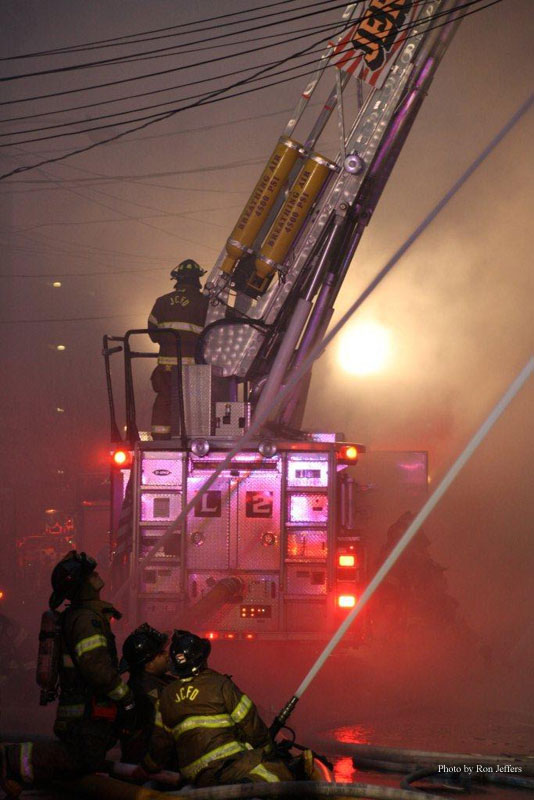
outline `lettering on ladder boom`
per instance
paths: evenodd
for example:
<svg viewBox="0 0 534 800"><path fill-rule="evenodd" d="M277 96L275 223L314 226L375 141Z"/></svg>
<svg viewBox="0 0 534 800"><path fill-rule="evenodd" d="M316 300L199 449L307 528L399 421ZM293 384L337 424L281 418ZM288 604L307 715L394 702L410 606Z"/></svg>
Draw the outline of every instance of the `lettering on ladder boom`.
<svg viewBox="0 0 534 800"><path fill-rule="evenodd" d="M413 3L406 0L372 0L361 21L352 35L353 48L364 51L364 61L371 70L376 70L383 66L387 55L395 42L397 36L407 17L407 6L411 7Z"/></svg>

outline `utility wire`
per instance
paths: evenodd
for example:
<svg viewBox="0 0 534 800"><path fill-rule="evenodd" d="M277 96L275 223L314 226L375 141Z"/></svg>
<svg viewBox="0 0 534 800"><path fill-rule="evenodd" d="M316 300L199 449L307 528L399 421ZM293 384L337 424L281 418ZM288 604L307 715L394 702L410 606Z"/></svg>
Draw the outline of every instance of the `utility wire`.
<svg viewBox="0 0 534 800"><path fill-rule="evenodd" d="M24 98L0 102L0 106L26 102L68 95L97 89L106 88L149 78L158 77L193 67L204 66L234 57L246 55L273 47L269 44L257 48L253 48L198 62L164 70L144 74L137 76L115 80L83 87ZM288 38L277 43L278 46L292 42L298 39L306 38L306 34L296 37L292 35ZM336 28L342 24L339 20L326 27ZM474 2L479 2L482 0L474 0Z"/></svg>
<svg viewBox="0 0 534 800"><path fill-rule="evenodd" d="M217 102L246 94L286 82L297 77L274 82L265 86L232 93L224 97L218 96L232 89L255 80L266 69L262 69L257 73L230 86L225 87L210 94L206 99L198 100L190 104L147 119L140 124L95 143L71 151L55 158L45 160L32 165L25 165L0 175L0 180L50 163L55 163L90 150L107 143L121 138L129 134L146 128L153 124L170 118L180 112L192 108ZM460 16L456 15L456 19L460 19L501 2L501 0L493 0L484 6L465 13ZM319 43L315 42L308 47L301 50L299 54L294 54L280 61L280 65L297 56L308 52ZM474 0L461 6L466 7L477 3L480 0ZM436 29L447 24L447 20L431 28ZM99 128L114 127L111 124ZM43 137L48 139L58 137ZM40 141L38 138L31 141ZM351 26L345 25L345 29Z"/></svg>
<svg viewBox="0 0 534 800"><path fill-rule="evenodd" d="M11 171L0 176L0 180L25 171L41 166L63 160L77 154L91 150L109 141L117 139L135 131L144 129L158 121L170 118L180 111L199 106L207 102L198 100L188 106L168 112L159 116L155 119L151 118L141 124L122 132L115 134L107 139L88 145L55 158L45 160L36 164L19 167ZM263 70L260 70L258 73L250 78L237 82L232 86L223 88L212 93L211 98L208 102L215 102L221 99L229 99L227 98L219 98L218 95L225 93L230 88L234 88L248 82L253 78L258 77ZM258 89L250 89L235 93L229 97L250 93ZM302 55L316 46L317 42L314 43L301 51ZM288 56L279 63L284 63L294 56ZM275 83L287 82L287 79Z"/></svg>
<svg viewBox="0 0 534 800"><path fill-rule="evenodd" d="M0 61L16 60L51 55L64 54L108 47L134 44L157 39L180 35L187 35L208 30L205 26L192 31L170 33L152 39L140 38L132 41L132 37L148 36L149 34L186 28L190 26L202 24L206 22L216 21L233 16L239 16L265 9L294 2L294 0L280 0L275 2L254 8L225 14L178 25L155 29L134 34L130 34L83 44L64 47L0 58ZM331 2L331 0L321 0L321 1L285 11L275 12L279 15ZM228 23L218 24L211 27L219 28L241 23L242 19ZM128 38L131 41L123 41ZM255 19L261 19L261 16Z"/></svg>
<svg viewBox="0 0 534 800"><path fill-rule="evenodd" d="M43 70L0 77L0 82L7 82L53 74L64 74L64 73L116 64L131 63L138 60L139 56L121 56L112 58ZM346 7L347 2L334 5L329 4L327 9L313 11L284 20L284 24L333 11L337 9ZM244 29L239 33L247 33L282 24L279 20ZM139 55L143 56L154 53L163 53L175 47L175 46L144 52ZM222 38L235 37L235 33L227 33L209 38L214 41ZM202 66L206 63L213 63L216 59L205 62L199 62L190 66ZM187 44L204 44L206 40L205 38ZM410 6L421 1L413 0ZM264 16L279 16L276 12L274 14ZM236 57L232 54L225 57Z"/></svg>
<svg viewBox="0 0 534 800"><path fill-rule="evenodd" d="M114 103L125 102L134 99L163 93L190 86L222 77L226 77L232 74L238 74L239 70L237 70L232 73L227 73L210 78L206 78L198 81L192 81L184 84L180 84L133 94L123 97L115 98L107 100L101 100L96 102L44 112L40 112L9 118L1 119L0 123L5 123L45 117L55 115L107 105ZM334 26L324 26L315 28L301 29L293 32L298 34L304 30L316 33L325 31L338 25ZM228 45L215 45L203 49L211 50L218 47L225 47ZM249 41L257 41L266 38L271 38L272 34L268 37L259 37L254 40L246 40ZM247 69L252 69L255 67L250 67L241 69L243 72ZM290 41L294 41L293 37Z"/></svg>
<svg viewBox="0 0 534 800"><path fill-rule="evenodd" d="M186 96L177 102L183 102L189 100L199 100L199 104L203 104L204 97L208 101L206 105L213 101L209 98L216 96L237 86L250 83L261 79L263 73L271 71L272 67L277 66L299 57L305 53L316 52L312 50L313 46L324 42L328 39L322 38L306 49L276 62L269 62L261 67L259 72L223 89L196 95ZM60 133L51 135L20 140L16 142L17 145L33 143L71 136L79 135L97 130L101 130L112 127L116 127L153 118L155 122L167 117L156 114L137 117L121 122L119 121L90 128L83 128L77 131L70 131L64 134ZM81 119L74 122L62 123L55 125L0 134L0 138L26 134L43 130L51 130L70 126L76 124L82 124ZM118 112L91 118L90 122L136 113L143 110L148 110L166 105L177 101L169 101L165 103L142 107L134 111L128 111ZM503 0L493 0L484 6L476 8L472 11L456 17L460 19L472 13L476 13L490 6L498 3ZM272 76L283 74L316 62L312 61L283 70L272 72ZM417 27L421 20L416 20L401 27L400 30L407 31ZM451 10L446 10L435 14L427 19L434 20L443 16L448 17ZM470 0L454 10L456 10L478 4L484 0ZM169 112L160 112L164 115L167 114L171 115L192 106L186 106L185 108L173 109ZM310 73L291 76L290 81L299 77L307 77ZM428 28L427 32L441 27L441 25L435 25ZM13 143L0 144L0 148L11 147ZM244 70L238 70L237 75L255 68L251 67ZM261 88L268 88L281 82L274 82ZM354 25L354 20L343 27L348 28ZM244 93L237 93L222 99L227 99ZM406 36L404 41L412 37ZM227 73L231 75L236 73Z"/></svg>
<svg viewBox="0 0 534 800"><path fill-rule="evenodd" d="M203 92L154 104L137 107L133 110L128 110L104 114L86 119L81 119L17 131L0 133L0 138L16 136L68 127L75 125L90 123L159 108L181 102L207 97L211 92ZM242 74L257 68L257 66L251 66L246 68L225 73L179 85L173 88L179 89L213 81ZM317 58L312 59L271 73L271 78L280 75L317 63ZM260 65L266 68L279 66L279 59ZM324 47L311 51L310 55L316 55L323 51ZM38 140L29 139L15 144L23 144ZM83 131L72 131L65 135L75 135ZM261 80L263 76L258 78L250 80ZM48 112L53 115L58 112ZM7 144L2 146L12 146Z"/></svg>

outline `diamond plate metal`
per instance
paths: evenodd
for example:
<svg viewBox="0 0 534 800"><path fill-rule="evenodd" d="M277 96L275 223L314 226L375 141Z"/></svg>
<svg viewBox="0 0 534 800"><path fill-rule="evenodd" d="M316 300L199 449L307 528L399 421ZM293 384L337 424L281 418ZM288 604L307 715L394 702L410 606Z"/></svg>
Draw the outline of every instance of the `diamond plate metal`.
<svg viewBox="0 0 534 800"><path fill-rule="evenodd" d="M291 492L288 496L288 521L292 523L326 523L328 519L328 498L325 493Z"/></svg>
<svg viewBox="0 0 534 800"><path fill-rule="evenodd" d="M142 486L162 486L172 488L179 488L182 484L183 462L184 455L179 453L142 452L141 479Z"/></svg>
<svg viewBox="0 0 534 800"><path fill-rule="evenodd" d="M141 489L141 522L153 522L170 521L176 518L180 512L182 507L182 503L181 492L159 492Z"/></svg>
<svg viewBox="0 0 534 800"><path fill-rule="evenodd" d="M165 528L140 527L140 558L145 557L152 548L166 532ZM181 558L181 534L177 533L172 536L170 541L157 551L153 558L157 561L167 561L171 560L175 562Z"/></svg>
<svg viewBox="0 0 534 800"><path fill-rule="evenodd" d="M281 475L277 473L264 473L260 472L240 480L238 490L237 541L237 565L239 569L280 569L280 505Z"/></svg>
<svg viewBox="0 0 534 800"><path fill-rule="evenodd" d="M180 593L180 567L167 565L159 567L159 565L146 567L142 569L140 577L140 591L143 593Z"/></svg>
<svg viewBox="0 0 534 800"><path fill-rule="evenodd" d="M322 566L316 565L297 565L289 564L286 570L286 594L293 595L326 595L327 584L326 565Z"/></svg>
<svg viewBox="0 0 534 800"><path fill-rule="evenodd" d="M286 560L310 561L315 560L324 561L327 557L328 550L327 545L328 537L327 530L289 530L286 533Z"/></svg>
<svg viewBox="0 0 534 800"><path fill-rule="evenodd" d="M185 420L187 436L211 436L211 365L186 365L182 367Z"/></svg>
<svg viewBox="0 0 534 800"><path fill-rule="evenodd" d="M199 500L198 504L188 515L186 525L186 568L191 569L224 569L229 567L230 527L230 504L232 488L229 479L219 479L212 486ZM189 476L187 480L187 495L189 500L193 498L207 478L203 475L199 477Z"/></svg>

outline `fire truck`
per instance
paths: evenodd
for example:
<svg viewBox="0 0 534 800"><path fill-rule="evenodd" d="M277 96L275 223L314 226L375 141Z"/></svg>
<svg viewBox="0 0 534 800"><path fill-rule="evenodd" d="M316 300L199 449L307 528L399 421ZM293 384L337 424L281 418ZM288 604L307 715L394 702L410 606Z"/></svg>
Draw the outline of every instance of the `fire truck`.
<svg viewBox="0 0 534 800"><path fill-rule="evenodd" d="M302 420L312 370L303 373L279 408L277 398L325 334L349 266L439 64L458 25L456 2L437 0L411 2L370 0L350 4L343 13L338 37L329 44L297 104L202 290L211 298L207 322L198 343L195 365L181 364L180 333L173 330L178 366L173 368L171 431L169 439L156 441L138 428L132 364L136 358L155 358L155 352L139 349L148 329L134 329L121 336L105 336L103 349L110 406L113 456L112 544L125 569L130 624L146 620L162 628L187 621L214 639L302 639L325 638L354 604L366 581L365 512L374 486L357 478L356 463L366 447L332 432L302 430ZM414 501L426 491L426 452L393 454L389 465ZM117 425L111 368L113 354L124 356L125 438ZM335 77L312 124L303 124L327 77ZM334 128L338 153L324 152L323 137ZM213 387L223 381L227 397L212 403ZM348 110L349 88L357 109Z"/></svg>

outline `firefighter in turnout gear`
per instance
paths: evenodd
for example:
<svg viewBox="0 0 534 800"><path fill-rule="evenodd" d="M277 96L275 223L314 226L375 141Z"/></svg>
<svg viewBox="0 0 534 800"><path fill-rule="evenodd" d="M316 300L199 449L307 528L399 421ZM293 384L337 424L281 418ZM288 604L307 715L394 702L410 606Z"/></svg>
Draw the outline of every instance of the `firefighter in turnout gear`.
<svg viewBox="0 0 534 800"><path fill-rule="evenodd" d="M2 759L4 789L17 797L16 791L31 785L45 785L57 776L68 778L101 769L107 752L115 743L118 736L133 732L136 726L134 693L120 678L115 642L110 623L121 615L110 604L100 599L100 592L104 584L96 569L96 561L85 554L71 551L55 566L52 575L53 592L48 603L53 611L67 599L71 602L59 616L60 633L59 672L59 700L54 730L59 741L44 743L25 742L20 744L3 746Z"/></svg>
<svg viewBox="0 0 534 800"><path fill-rule="evenodd" d="M178 630L173 633L170 650L171 663L177 679L163 690L157 708L155 725L148 753L142 763L143 768L149 772L155 772L167 762L171 754L175 752L179 769L184 779L198 787L234 783L275 782L293 780L292 774L282 761L272 755L273 744L267 727L260 717L253 702L236 686L230 678L208 668L207 661L211 648L209 641L186 631Z"/></svg>
<svg viewBox="0 0 534 800"><path fill-rule="evenodd" d="M137 712L137 729L134 735L121 740L122 761L138 764L146 754L155 718L155 707L160 695L164 688L174 681L174 677L167 672L169 665L169 658L166 648L169 639L165 633L161 633L144 622L131 634L126 639L123 645L123 655L119 667L121 672L129 672L128 685L134 694Z"/></svg>
<svg viewBox="0 0 534 800"><path fill-rule="evenodd" d="M176 281L175 290L158 298L153 307L148 320L150 338L160 346L158 364L151 376L151 382L156 395L152 412L152 439L169 439L171 430L171 370L177 363L175 336L161 333L166 330L176 330L180 335L182 358L182 364L194 364L197 341L205 325L209 302L208 298L201 293L200 277L206 273L192 258L183 261L171 271L171 279Z"/></svg>

